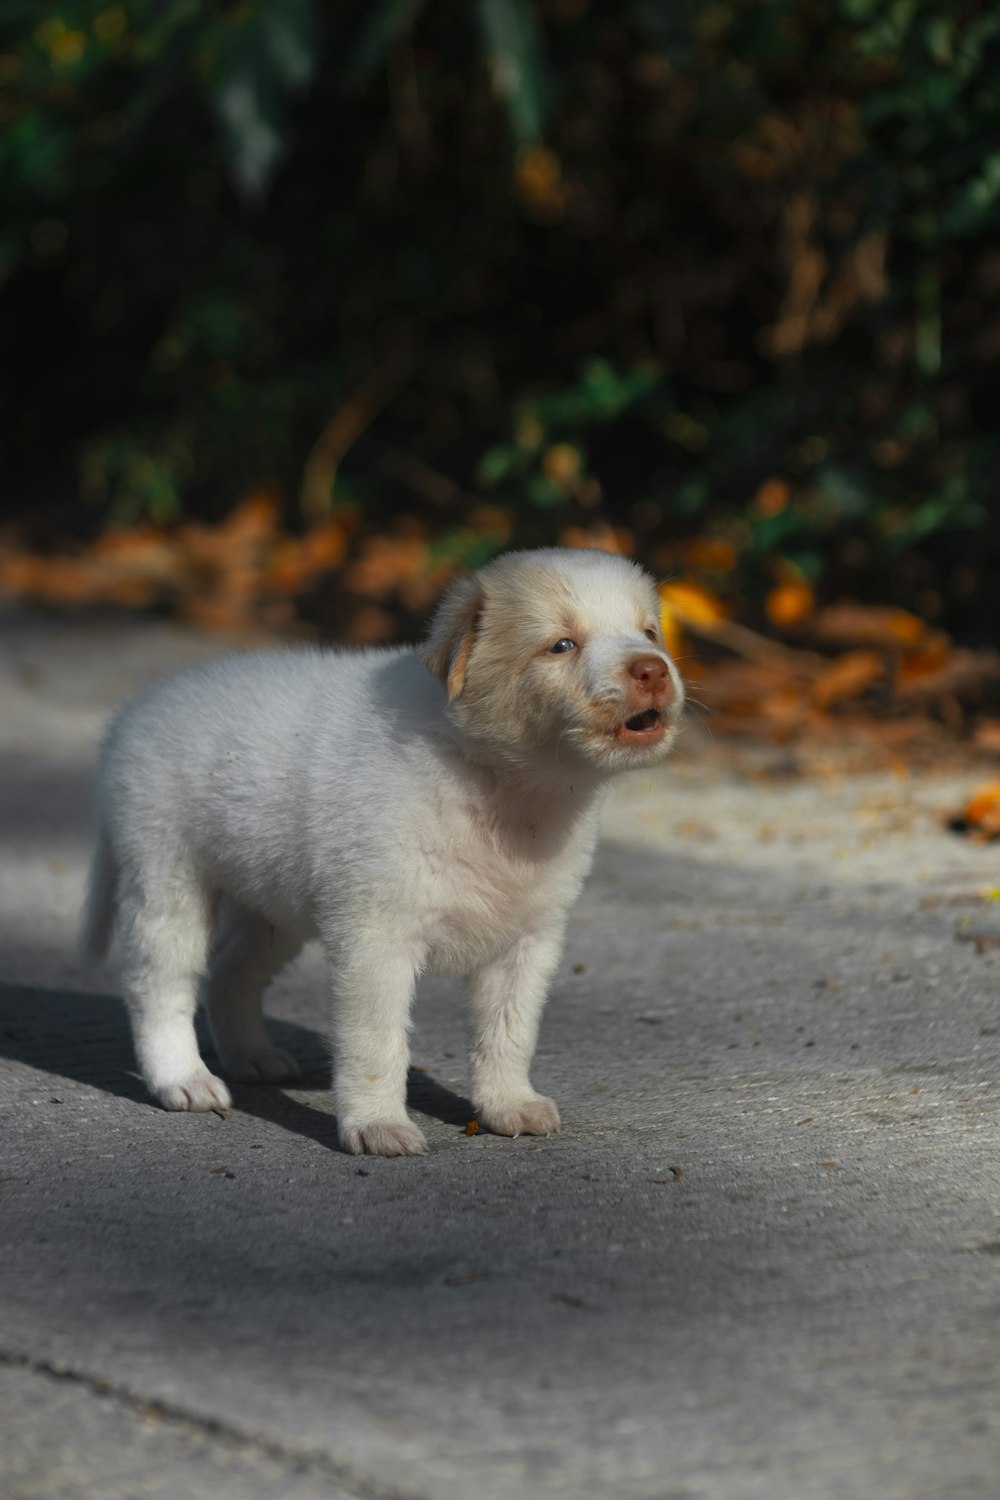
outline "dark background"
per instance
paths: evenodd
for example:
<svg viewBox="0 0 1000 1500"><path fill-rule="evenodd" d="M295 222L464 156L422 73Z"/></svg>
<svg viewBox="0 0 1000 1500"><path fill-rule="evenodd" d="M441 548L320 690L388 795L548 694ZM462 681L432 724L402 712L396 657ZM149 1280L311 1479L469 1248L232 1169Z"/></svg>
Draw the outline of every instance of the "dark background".
<svg viewBox="0 0 1000 1500"><path fill-rule="evenodd" d="M337 0L253 0L221 7L177 0L51 6L0 4L0 325L4 514L25 546L57 548L114 527L218 521L249 495L266 492L290 536L339 515L350 537L383 535L423 550L432 566L476 565L504 545L605 539L663 570L682 564L752 618L776 584L801 581L820 596L899 603L977 646L995 638L1000 526L997 498L1000 307L1000 10L964 0L717 0Z"/></svg>

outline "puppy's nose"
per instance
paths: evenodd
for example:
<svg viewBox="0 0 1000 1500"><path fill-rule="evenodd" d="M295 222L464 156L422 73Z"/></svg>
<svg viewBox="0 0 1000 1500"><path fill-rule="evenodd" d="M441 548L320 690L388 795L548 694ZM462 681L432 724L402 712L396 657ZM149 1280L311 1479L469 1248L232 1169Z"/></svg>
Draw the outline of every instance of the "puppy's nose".
<svg viewBox="0 0 1000 1500"><path fill-rule="evenodd" d="M647 655L636 658L630 665L629 672L640 694L655 700L660 704L673 695L671 682L667 666L658 656Z"/></svg>

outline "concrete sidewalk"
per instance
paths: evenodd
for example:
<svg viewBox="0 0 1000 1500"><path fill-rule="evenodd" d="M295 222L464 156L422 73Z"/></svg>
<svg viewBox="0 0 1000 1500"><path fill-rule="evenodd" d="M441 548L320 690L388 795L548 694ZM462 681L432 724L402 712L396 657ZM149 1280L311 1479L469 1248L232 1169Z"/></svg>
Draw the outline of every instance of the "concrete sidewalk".
<svg viewBox="0 0 1000 1500"><path fill-rule="evenodd" d="M324 977L314 954L281 979L271 1008L279 1040L307 1065L300 1089L238 1089L230 1119L158 1112L137 1080L114 973L82 973L73 954L97 742L108 707L151 676L219 649L219 643L152 621L81 626L10 611L0 621L0 1494L13 1500L399 1497L403 1500L513 1500L548 1495L574 1500L994 1500L1000 1492L1000 1015L1000 906L980 894L1000 880L1000 853L950 836L939 819L973 784L958 777L785 777L781 755L712 748L692 735L666 770L625 786L608 815L605 844L576 916L543 1028L535 1082L561 1104L564 1132L550 1141L469 1136L462 1014L454 985L427 984L418 1002L411 1099L432 1144L423 1160L358 1160L336 1152L322 1041Z"/></svg>

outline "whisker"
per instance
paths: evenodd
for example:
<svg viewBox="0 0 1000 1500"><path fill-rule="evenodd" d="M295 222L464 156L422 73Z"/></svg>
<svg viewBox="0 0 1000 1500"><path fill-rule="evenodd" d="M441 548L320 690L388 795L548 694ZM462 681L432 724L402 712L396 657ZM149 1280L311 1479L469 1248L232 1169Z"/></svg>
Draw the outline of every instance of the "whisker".
<svg viewBox="0 0 1000 1500"><path fill-rule="evenodd" d="M717 714L720 710L716 707L708 704L702 700L691 695L685 695L685 707L690 706L701 710L707 714Z"/></svg>
<svg viewBox="0 0 1000 1500"><path fill-rule="evenodd" d="M678 728L678 733L696 725L707 737L710 743L714 745L715 741L711 726L708 720L711 710L705 709L703 705L694 704L689 718L686 723L684 715Z"/></svg>
<svg viewBox="0 0 1000 1500"><path fill-rule="evenodd" d="M711 711L706 709L704 705L694 703L685 705L685 711L681 719L689 717L700 723L706 721L711 715Z"/></svg>

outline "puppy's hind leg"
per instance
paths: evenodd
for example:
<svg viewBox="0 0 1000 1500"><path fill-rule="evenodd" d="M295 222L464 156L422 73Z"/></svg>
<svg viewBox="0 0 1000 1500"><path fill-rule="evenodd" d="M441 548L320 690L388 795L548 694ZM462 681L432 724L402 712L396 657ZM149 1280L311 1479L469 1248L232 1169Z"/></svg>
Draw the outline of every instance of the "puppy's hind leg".
<svg viewBox="0 0 1000 1500"><path fill-rule="evenodd" d="M122 979L140 1069L147 1086L165 1108L172 1110L226 1112L232 1103L226 1085L209 1071L199 1055L194 1026L199 981L205 967L211 927L210 899L194 873L184 867L158 865L157 869L123 873L119 889L119 926L122 951Z"/></svg>
<svg viewBox="0 0 1000 1500"><path fill-rule="evenodd" d="M296 1060L273 1043L265 1028L262 1012L263 993L270 981L297 955L302 942L271 926L266 920L235 902L225 899L220 908L214 947L204 988L209 1021L219 1059L226 1074L239 1081L269 1083L291 1082L301 1074Z"/></svg>

